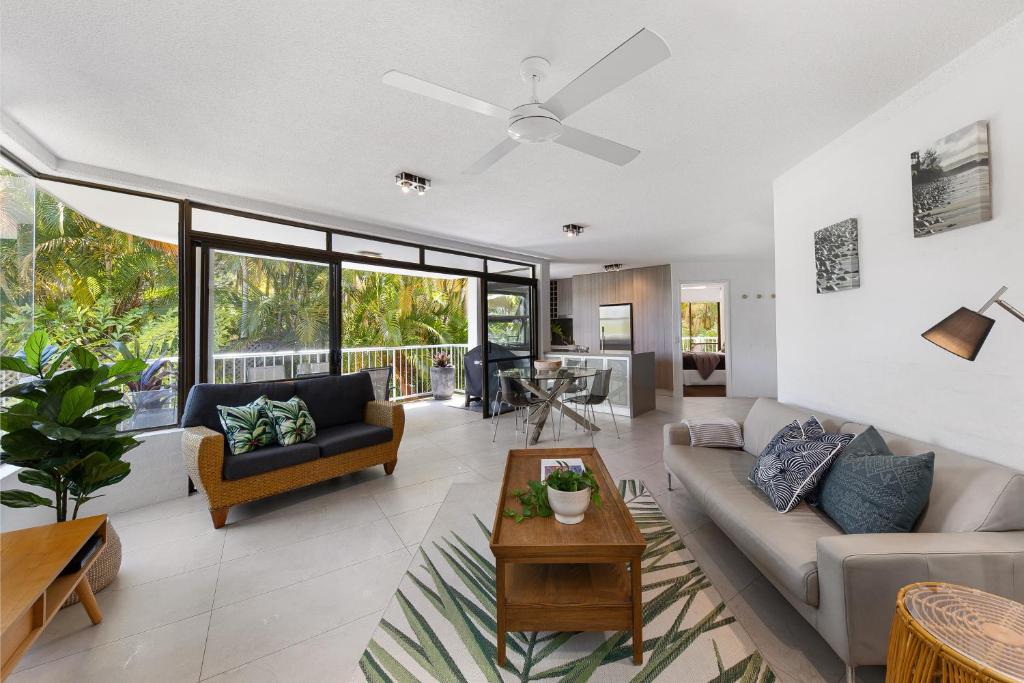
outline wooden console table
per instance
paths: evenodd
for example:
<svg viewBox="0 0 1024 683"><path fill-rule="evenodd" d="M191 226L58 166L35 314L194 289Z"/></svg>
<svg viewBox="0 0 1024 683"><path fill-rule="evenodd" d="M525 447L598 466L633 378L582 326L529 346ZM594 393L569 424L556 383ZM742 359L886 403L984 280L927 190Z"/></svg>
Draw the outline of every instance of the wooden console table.
<svg viewBox="0 0 1024 683"><path fill-rule="evenodd" d="M100 623L103 618L86 575L106 543L107 525L106 514L66 522L35 527L0 534L0 592L2 596L2 633L0 637L1 679L6 679L20 659L50 622L72 592L76 593L94 625ZM61 575L63 571L94 536L99 536L101 541L75 572Z"/></svg>

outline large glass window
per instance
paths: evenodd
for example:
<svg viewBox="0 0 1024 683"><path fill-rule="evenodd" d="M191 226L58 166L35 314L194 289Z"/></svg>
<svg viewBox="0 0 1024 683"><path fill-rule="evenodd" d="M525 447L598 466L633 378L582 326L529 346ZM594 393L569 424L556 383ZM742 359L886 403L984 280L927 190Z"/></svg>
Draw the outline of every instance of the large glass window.
<svg viewBox="0 0 1024 683"><path fill-rule="evenodd" d="M476 286L476 279L345 262L342 269L342 330L341 373L353 372L364 368L389 366L393 369L391 397L404 398L431 392L430 367L436 355L444 353L455 368L455 390L462 391L465 385L464 359L468 346L470 325L476 318L471 292Z"/></svg>
<svg viewBox="0 0 1024 683"><path fill-rule="evenodd" d="M516 355L532 355L531 306L532 286L526 285L489 282L487 289L487 333L489 342L502 346Z"/></svg>
<svg viewBox="0 0 1024 683"><path fill-rule="evenodd" d="M222 383L269 381L330 372L329 283L329 267L324 264L216 250L210 250L210 291L212 319L209 331L211 355L208 364L208 381Z"/></svg>
<svg viewBox="0 0 1024 683"><path fill-rule="evenodd" d="M684 301L681 305L681 338L683 351L721 351L720 316L720 303L715 301L705 302L688 302Z"/></svg>
<svg viewBox="0 0 1024 683"><path fill-rule="evenodd" d="M175 424L177 418L178 353L178 204L57 182L35 180L4 169L2 173L2 210L0 214L0 255L3 274L0 322L3 354L15 353L34 329L45 329L52 343L62 347L80 344L110 363L128 353L149 363L139 380L126 386L126 401L136 409L135 416L121 425L121 429L143 429ZM4 376L5 385L17 378Z"/></svg>

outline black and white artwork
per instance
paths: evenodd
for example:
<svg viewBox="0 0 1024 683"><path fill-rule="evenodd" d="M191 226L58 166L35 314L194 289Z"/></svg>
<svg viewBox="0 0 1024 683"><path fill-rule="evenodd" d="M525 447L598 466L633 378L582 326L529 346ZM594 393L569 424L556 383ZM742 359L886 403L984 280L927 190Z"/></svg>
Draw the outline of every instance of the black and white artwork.
<svg viewBox="0 0 1024 683"><path fill-rule="evenodd" d="M944 137L928 147L911 154L911 163L915 238L924 237L990 220L992 215L989 163L988 121L978 121Z"/></svg>
<svg viewBox="0 0 1024 683"><path fill-rule="evenodd" d="M850 218L814 232L815 257L817 276L817 293L836 292L860 287L858 235L858 223L856 218Z"/></svg>

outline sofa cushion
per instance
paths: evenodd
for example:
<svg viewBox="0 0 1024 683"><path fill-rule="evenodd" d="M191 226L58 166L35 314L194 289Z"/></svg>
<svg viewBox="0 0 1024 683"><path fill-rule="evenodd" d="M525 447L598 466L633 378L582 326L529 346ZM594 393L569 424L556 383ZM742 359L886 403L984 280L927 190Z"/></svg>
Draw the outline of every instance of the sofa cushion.
<svg viewBox="0 0 1024 683"><path fill-rule="evenodd" d="M182 427L203 426L223 434L224 430L217 410L218 405L238 406L250 403L264 395L273 400L286 400L295 394L295 383L288 381L282 382L266 382L239 384L196 384L190 391L183 410L181 422Z"/></svg>
<svg viewBox="0 0 1024 683"><path fill-rule="evenodd" d="M779 429L794 420L804 424L813 414L827 432L838 432L844 420L820 411L812 411L806 408L781 403L774 399L758 398L743 422L744 440L744 449L751 455L759 455Z"/></svg>
<svg viewBox="0 0 1024 683"><path fill-rule="evenodd" d="M800 602L812 606L817 606L819 600L816 543L819 538L843 534L840 530L821 513L804 504L799 505L786 515L779 515L761 493L746 480L752 460L745 452L675 445L665 446L665 462L712 519L770 580Z"/></svg>
<svg viewBox="0 0 1024 683"><path fill-rule="evenodd" d="M275 401L264 398L264 402L273 422L277 440L282 445L292 445L312 439L316 434L316 425L306 405L301 398L295 396L285 401Z"/></svg>
<svg viewBox="0 0 1024 683"><path fill-rule="evenodd" d="M933 480L928 505L918 521L915 532L1024 531L1024 472L955 451L880 430L879 432L892 452L897 455L913 455L930 451L934 452ZM866 424L848 423L843 425L842 431L858 434L868 428Z"/></svg>
<svg viewBox="0 0 1024 683"><path fill-rule="evenodd" d="M253 402L239 406L230 406L218 405L217 410L230 452L234 455L243 454L276 443L275 429L268 411L268 400L262 396Z"/></svg>
<svg viewBox="0 0 1024 683"><path fill-rule="evenodd" d="M778 512L788 513L815 488L833 461L853 438L850 434L822 434L816 438L802 439L788 443L774 456L759 458L753 476L753 482L769 499Z"/></svg>
<svg viewBox="0 0 1024 683"><path fill-rule="evenodd" d="M319 377L295 381L295 393L305 402L316 425L320 429L363 421L366 404L374 399L373 385L369 373L358 372L343 375Z"/></svg>
<svg viewBox="0 0 1024 683"><path fill-rule="evenodd" d="M233 456L224 458L223 475L224 480L235 480L266 473L275 470L315 460L319 457L319 450L316 445L310 442L303 442L298 444L282 446L272 446Z"/></svg>
<svg viewBox="0 0 1024 683"><path fill-rule="evenodd" d="M819 508L847 533L905 533L911 531L927 503L932 482L934 456L931 452L919 455L903 456L892 455L882 438L874 427L870 427L855 438L834 463L821 486Z"/></svg>
<svg viewBox="0 0 1024 683"><path fill-rule="evenodd" d="M389 427L366 424L362 422L336 426L321 430L311 442L318 446L320 457L328 457L358 449L389 442L393 437L393 430Z"/></svg>

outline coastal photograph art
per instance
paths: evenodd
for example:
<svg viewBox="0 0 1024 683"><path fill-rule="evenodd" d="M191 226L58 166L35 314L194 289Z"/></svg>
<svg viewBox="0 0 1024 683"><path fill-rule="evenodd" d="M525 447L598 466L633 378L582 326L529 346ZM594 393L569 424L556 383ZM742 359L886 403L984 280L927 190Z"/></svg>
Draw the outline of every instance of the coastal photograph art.
<svg viewBox="0 0 1024 683"><path fill-rule="evenodd" d="M858 235L858 223L856 218L850 218L818 230L814 234L815 257L817 277L817 293L826 293L842 291L860 287Z"/></svg>
<svg viewBox="0 0 1024 683"><path fill-rule="evenodd" d="M928 147L911 154L911 163L915 238L924 237L990 220L992 216L989 161L988 121L978 121L944 137Z"/></svg>

